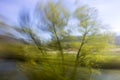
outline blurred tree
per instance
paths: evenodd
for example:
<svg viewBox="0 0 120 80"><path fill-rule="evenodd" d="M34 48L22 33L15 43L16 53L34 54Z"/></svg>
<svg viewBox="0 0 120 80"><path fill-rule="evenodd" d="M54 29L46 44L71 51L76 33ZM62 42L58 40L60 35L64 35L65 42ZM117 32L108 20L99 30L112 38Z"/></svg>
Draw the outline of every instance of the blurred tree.
<svg viewBox="0 0 120 80"><path fill-rule="evenodd" d="M38 13L41 12L43 13L43 17L42 20L45 25L49 28L49 32L50 32L52 37L52 41L54 41L58 43L58 49L63 52L62 49L62 47L60 41L61 40L63 36L67 34L64 29L68 22L69 17L69 13L65 7L62 7L64 6L60 3L50 2L48 2L48 4L41 6L42 5L37 6L37 9L36 9Z"/></svg>
<svg viewBox="0 0 120 80"><path fill-rule="evenodd" d="M80 22L76 25L78 26L78 30L80 34L80 45L78 51L76 55L75 67L74 69L72 78L74 79L76 75L77 69L77 67L81 64L79 63L86 62L87 62L86 59L84 59L86 56L94 53L99 53L105 49L106 47L107 49L110 39L110 35L109 37L108 33L105 32L103 25L102 26L98 19L97 15L97 11L93 8L90 8L86 6L82 6L80 7L79 7L75 10L74 15L74 17ZM89 65L86 66L90 67L90 63Z"/></svg>
<svg viewBox="0 0 120 80"><path fill-rule="evenodd" d="M20 15L19 20L19 27L14 27L16 31L18 31L21 35L25 37L26 41L28 41L30 43L34 43L43 55L45 52L43 48L43 47L40 36L39 35L41 34L37 33L36 28L39 28L41 30L43 29L38 27L40 26L38 25L40 24L36 24L33 18L31 18L35 16L31 15L32 14L28 11L23 9L20 13L19 17Z"/></svg>
<svg viewBox="0 0 120 80"><path fill-rule="evenodd" d="M63 48L61 42L62 37L66 34L65 30L64 29L66 28L63 28L67 25L69 17L69 13L66 8L61 4L63 3L48 2L48 4L43 6L39 5L38 5L36 10L39 12L40 11L42 11L44 16L43 23L48 26L49 30L49 33L50 31L52 37L52 41L56 42L56 49L59 50L60 55L62 63L62 64L63 70L62 68L64 74L64 66L63 68L64 62L64 57Z"/></svg>
<svg viewBox="0 0 120 80"><path fill-rule="evenodd" d="M43 44L40 37L38 36L40 35L44 35L39 33L38 32L38 31L42 31L44 33L46 32L51 34L52 38L51 38L56 44L55 43L56 48L59 52L60 57L61 61L63 74L64 72L64 58L63 49L61 44L61 40L64 35L66 35L66 31L65 33L64 28L67 24L69 17L69 13L65 7L63 7L62 3L48 2L48 5L47 3L43 5L39 4L36 6L35 10L32 14L26 10L21 11L20 16L19 22L20 26L15 28L15 29L23 35L25 35L27 38L28 39L32 40L38 48L43 54L46 53L44 49L42 44Z"/></svg>

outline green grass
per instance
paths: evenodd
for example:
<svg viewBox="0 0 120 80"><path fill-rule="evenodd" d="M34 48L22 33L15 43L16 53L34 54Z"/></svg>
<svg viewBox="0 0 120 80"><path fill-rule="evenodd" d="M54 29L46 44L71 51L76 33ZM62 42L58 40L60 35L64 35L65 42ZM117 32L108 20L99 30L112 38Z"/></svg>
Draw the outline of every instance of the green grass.
<svg viewBox="0 0 120 80"><path fill-rule="evenodd" d="M65 53L64 56L64 64L61 64L61 60L60 55L59 55L56 53L52 53L52 51L47 54L43 55L40 52L35 46L21 45L4 45L4 46L0 48L0 58L6 59L9 60L11 59L17 61L17 65L20 70L25 73L25 74L29 79L30 80L71 80L70 76L72 75L72 71L74 70L75 60L75 54ZM91 72L95 74L97 71L93 69L99 68L104 69L120 69L120 55L116 55L113 53L109 53L111 54L94 54L85 56L81 56L79 64L80 64L78 70L77 69L77 74L76 78L80 80L89 80ZM62 67L63 65L65 69L64 71L65 76L62 75Z"/></svg>

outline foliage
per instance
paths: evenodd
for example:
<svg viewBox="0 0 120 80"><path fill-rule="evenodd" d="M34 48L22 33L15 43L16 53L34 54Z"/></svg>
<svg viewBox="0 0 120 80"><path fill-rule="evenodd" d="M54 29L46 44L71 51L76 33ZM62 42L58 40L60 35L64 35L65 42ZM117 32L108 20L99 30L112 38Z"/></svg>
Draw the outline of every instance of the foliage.
<svg viewBox="0 0 120 80"><path fill-rule="evenodd" d="M42 5L38 4L35 9L35 11L32 15L28 12L24 12L20 13L20 23L19 27L17 27L14 29L23 35L24 35L26 39L30 44L16 45L7 45L6 52L8 53L3 55L8 56L14 56L18 58L19 60L19 57L24 59L25 57L25 63L19 63L19 66L22 72L24 72L30 80L59 80L92 80L93 68L99 68L98 62L101 61L105 61L101 59L104 56L98 55L104 52L111 45L109 45L111 37L110 35L109 37L109 33L105 33L102 25L98 20L96 11L94 8L90 8L87 6L81 6L77 7L73 13L72 15L62 3L53 2L49 2L45 4L47 5ZM76 23L78 31L80 34L79 38L77 37L71 36L65 29L68 24L72 16L72 19L76 19L79 23ZM40 31L43 31L44 33L48 32L51 36L51 40L45 44L45 40L39 36L43 34L38 33L36 33ZM73 50L75 52L70 53L69 49ZM46 49L53 49L53 52L48 50ZM68 49L68 52L64 52L67 51ZM84 72L84 75L80 75L83 74ZM44 29L42 28L45 27Z"/></svg>

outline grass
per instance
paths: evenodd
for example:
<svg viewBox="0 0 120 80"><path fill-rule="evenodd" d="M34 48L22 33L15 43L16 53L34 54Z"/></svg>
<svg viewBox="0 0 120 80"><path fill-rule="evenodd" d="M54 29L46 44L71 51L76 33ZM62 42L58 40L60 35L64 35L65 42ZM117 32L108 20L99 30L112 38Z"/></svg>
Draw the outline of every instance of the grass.
<svg viewBox="0 0 120 80"><path fill-rule="evenodd" d="M39 53L41 52L38 50L33 46L22 45L18 46L14 45L3 45L5 46L0 49L1 50L0 57L1 58L9 60L15 60L17 63L19 70L21 70L29 79L30 80L71 80L70 77L72 75L73 67L74 69L75 54L73 54L65 53L64 55L65 61L64 59L64 64L65 65L61 65L61 60L58 54L56 53L49 52L47 55L43 55ZM77 76L76 78L80 80L89 80L91 74L91 70L95 75L95 73L99 72L95 70L96 68L107 69L120 69L120 55L116 54L116 56L113 51L112 53L108 54L96 54L88 55L84 57L81 57L80 60L79 64L80 64L77 72ZM65 70L64 71L65 76L62 76L62 66L64 66ZM89 68L89 67L94 67L90 69ZM86 67L88 68L85 68Z"/></svg>

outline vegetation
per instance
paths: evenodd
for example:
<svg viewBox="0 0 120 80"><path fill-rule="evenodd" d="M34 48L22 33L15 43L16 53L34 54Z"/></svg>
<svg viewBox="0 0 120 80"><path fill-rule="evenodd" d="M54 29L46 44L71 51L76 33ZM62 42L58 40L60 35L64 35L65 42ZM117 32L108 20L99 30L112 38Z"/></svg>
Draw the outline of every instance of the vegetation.
<svg viewBox="0 0 120 80"><path fill-rule="evenodd" d="M106 57L102 54L107 52L107 51L111 46L112 42L111 41L112 39L110 34L103 29L103 26L99 21L97 17L97 13L95 9L94 8L90 8L87 6L77 6L77 7L73 13L70 13L68 9L61 2L57 1L59 2L49 2L45 4L47 5L38 4L36 7L35 12L31 14L31 13L25 11L20 13L19 26L20 27L13 27L18 33L25 37L24 40L28 43L26 44L13 44L15 43L8 44L8 42L4 48L0 47L1 53L1 58L18 60L17 64L20 70L21 71L26 75L29 80L93 80L93 75L97 73L97 69L106 67L106 64L109 64L109 61L113 59L113 58L106 60ZM74 20L72 21L76 23L76 27L80 35L79 36L72 36L71 32L75 32L75 30L70 30L70 24L69 26L68 24L70 20ZM48 33L51 37L47 40L43 39L42 35L44 35L44 33ZM38 33L43 30L43 34ZM66 30L67 27L69 30ZM74 27L75 25L72 25Z"/></svg>

